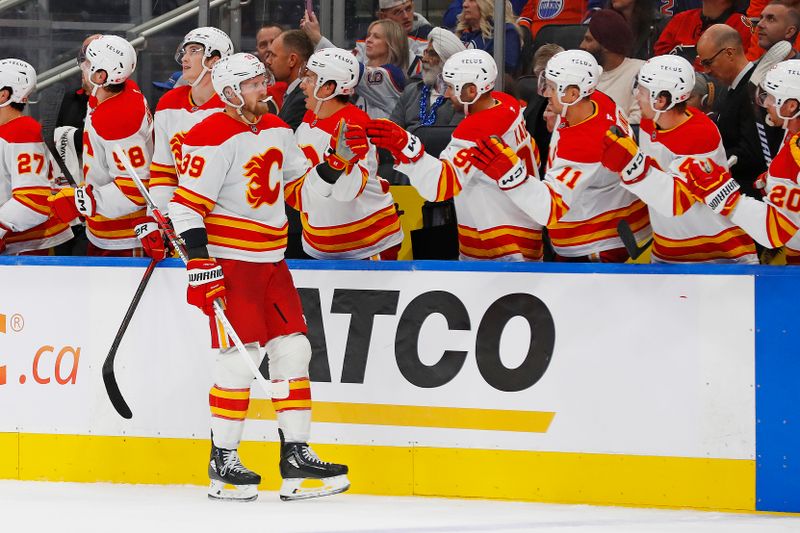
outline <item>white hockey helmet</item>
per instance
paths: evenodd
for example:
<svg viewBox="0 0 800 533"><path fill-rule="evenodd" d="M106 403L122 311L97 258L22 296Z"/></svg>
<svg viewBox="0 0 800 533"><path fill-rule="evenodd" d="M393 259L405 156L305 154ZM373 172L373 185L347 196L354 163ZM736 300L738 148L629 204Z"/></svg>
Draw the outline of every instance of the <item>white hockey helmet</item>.
<svg viewBox="0 0 800 533"><path fill-rule="evenodd" d="M30 95L35 89L37 76L34 68L28 63L19 59L10 58L0 60L0 89L8 87L12 91L9 99L0 107L4 107L12 103L26 103Z"/></svg>
<svg viewBox="0 0 800 533"><path fill-rule="evenodd" d="M136 67L137 61L136 51L126 39L113 35L104 35L88 43L86 48L85 57L85 64L88 71L89 80L95 88L124 83L131 76ZM94 84L91 80L94 73L101 70L107 73L106 81L102 84Z"/></svg>
<svg viewBox="0 0 800 533"><path fill-rule="evenodd" d="M201 27L193 30L186 34L175 54L175 60L180 64L184 53L184 49L187 44L194 43L204 46L204 59L210 58L216 52L222 57L231 56L234 52L233 44L229 36L223 31L215 27Z"/></svg>
<svg viewBox="0 0 800 533"><path fill-rule="evenodd" d="M314 92L314 96L320 101L326 101L338 95L350 95L354 93L360 77L360 65L351 51L333 47L320 50L314 53L309 59L306 65L307 69L317 75ZM324 99L317 96L319 90L326 82L335 82L336 87L333 93Z"/></svg>
<svg viewBox="0 0 800 533"><path fill-rule="evenodd" d="M768 105L774 105L778 116L786 122L800 115L800 107L794 115L786 117L781 114L781 108L786 101L793 99L800 103L800 60L796 59L779 62L767 72L757 92L757 102L764 107ZM771 96L774 100L774 104L766 99Z"/></svg>
<svg viewBox="0 0 800 533"><path fill-rule="evenodd" d="M249 80L257 76L266 74L266 69L263 63L254 55L247 53L237 53L221 59L214 64L211 75L213 88L223 102L235 108L240 109L244 103L240 86L242 82ZM227 88L231 88L233 92L240 100L241 104L233 104L224 93Z"/></svg>
<svg viewBox="0 0 800 533"><path fill-rule="evenodd" d="M546 80L554 83L558 101L566 107L573 104L565 104L562 99L569 86L575 86L579 89L581 98L587 97L594 92L603 70L592 55L585 51L576 49L563 51L556 54L548 61L541 75L541 81L546 84Z"/></svg>
<svg viewBox="0 0 800 533"><path fill-rule="evenodd" d="M481 95L490 91L494 88L498 73L498 69L493 57L485 51L476 49L468 49L454 54L444 63L441 76L444 82L452 86L457 101L465 106L473 104ZM474 84L477 90L477 96L470 102L462 102L461 97L462 89L468 84Z"/></svg>
<svg viewBox="0 0 800 533"><path fill-rule="evenodd" d="M676 105L689 99L693 91L695 82L695 71L691 64L684 58L676 55L663 55L651 58L643 64L637 77L636 83L647 91L651 108L654 112L659 113L670 109ZM665 91L670 95L670 103L665 109L661 110L656 109L657 98Z"/></svg>

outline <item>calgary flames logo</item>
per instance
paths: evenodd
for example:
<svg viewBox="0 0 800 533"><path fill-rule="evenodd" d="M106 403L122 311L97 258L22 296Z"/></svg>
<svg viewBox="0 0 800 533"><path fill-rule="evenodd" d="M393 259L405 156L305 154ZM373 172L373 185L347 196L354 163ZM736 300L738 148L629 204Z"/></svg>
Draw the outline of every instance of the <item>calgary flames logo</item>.
<svg viewBox="0 0 800 533"><path fill-rule="evenodd" d="M184 142L187 132L181 131L175 134L170 140L170 148L176 161L180 161L182 156L182 146Z"/></svg>
<svg viewBox="0 0 800 533"><path fill-rule="evenodd" d="M274 186L270 187L270 174L274 164L280 170L283 162L283 154L279 149L271 148L264 153L254 156L243 166L245 172L244 176L249 179L247 187L247 199L249 203L253 208L257 208L264 204L271 205L275 203L278 199L280 194L280 179L276 182Z"/></svg>

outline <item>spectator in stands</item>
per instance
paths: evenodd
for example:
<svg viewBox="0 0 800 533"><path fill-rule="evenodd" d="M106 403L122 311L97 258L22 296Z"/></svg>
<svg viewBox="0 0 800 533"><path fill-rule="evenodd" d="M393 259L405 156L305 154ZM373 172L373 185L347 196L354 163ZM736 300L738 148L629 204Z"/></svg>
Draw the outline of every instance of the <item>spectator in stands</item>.
<svg viewBox="0 0 800 533"><path fill-rule="evenodd" d="M646 60L653 56L654 46L671 15L666 16L658 11L652 0L609 0L608 7L620 13L628 23L633 33L633 43L629 57Z"/></svg>
<svg viewBox="0 0 800 533"><path fill-rule="evenodd" d="M408 57L406 74L408 78L421 76L421 58L427 46L427 36L431 29L430 23L421 15L413 12L413 3L409 0L380 0L378 15L378 20L390 20L399 24L407 34ZM308 34L315 46L316 50L335 46L328 39L321 35L319 22L314 12L306 12L300 23L300 28ZM361 63L367 63L366 50L366 39L361 39L356 41L353 52Z"/></svg>
<svg viewBox="0 0 800 533"><path fill-rule="evenodd" d="M588 0L528 0L521 12L518 22L519 26L530 31L534 38L542 26L554 24L580 24L584 20L588 10Z"/></svg>
<svg viewBox="0 0 800 533"><path fill-rule="evenodd" d="M728 157L735 155L739 161L731 168L732 177L739 183L744 194L755 196L753 182L757 176L766 170L766 165L759 141L753 102L747 88L754 66L745 56L740 35L736 30L726 24L717 24L708 28L697 42L697 57L701 65L714 77L729 87L725 94L720 95L716 109L717 115L716 122L722 136L722 140Z"/></svg>
<svg viewBox="0 0 800 533"><path fill-rule="evenodd" d="M764 7L760 14L760 18L756 27L756 31L751 38L751 43L746 55L750 61L757 59L778 42L785 41L795 44L800 28L800 12L794 7L795 3L788 0L773 0ZM793 55L797 54L796 49Z"/></svg>
<svg viewBox="0 0 800 533"><path fill-rule="evenodd" d="M442 26L452 31L454 30L458 22L458 16L461 12L463 7L463 0L452 0L445 12L442 19ZM521 14L522 10L527 2L527 0L511 0L511 4L515 15L518 16Z"/></svg>
<svg viewBox="0 0 800 533"><path fill-rule="evenodd" d="M358 98L356 103L369 114L371 118L387 118L394 109L405 87L406 80L405 75L408 57L408 41L402 27L397 23L388 19L376 20L369 26L365 49L366 60L364 71L356 91Z"/></svg>
<svg viewBox="0 0 800 533"><path fill-rule="evenodd" d="M282 106L278 115L283 120L294 130L299 126L305 113L304 95L299 88L301 73L306 62L313 53L314 47L308 36L302 30L290 30L282 33L274 39L270 45L268 54L266 58L266 66L272 73L277 82L283 82L288 84Z"/></svg>
<svg viewBox="0 0 800 533"><path fill-rule="evenodd" d="M437 79L442 72L442 68L445 61L454 54L465 49L463 43L451 32L442 28L433 28L428 37L429 43L422 60L422 80L407 85L392 113L390 119L403 128L412 132L419 127L432 126L456 126L464 117L462 110L453 106L449 99L437 91Z"/></svg>
<svg viewBox="0 0 800 533"><path fill-rule="evenodd" d="M264 23L257 33L256 38L256 55L265 65L267 64L266 60L269 52L269 48L274 39L284 31L285 31L281 25L273 23Z"/></svg>
<svg viewBox="0 0 800 533"><path fill-rule="evenodd" d="M478 49L493 53L494 39L494 23L493 19L494 5L493 0L464 0L462 13L459 15L455 33L462 41L468 49ZM506 0L506 19L504 27L505 35L505 72L507 76L514 73L518 68L521 46L521 39L518 27L515 23L510 1Z"/></svg>
<svg viewBox="0 0 800 533"><path fill-rule="evenodd" d="M695 70L701 70L700 64L696 59L698 54L696 47L699 37L711 26L717 24L727 24L738 32L743 43L749 46L750 30L742 20L741 14L735 11L733 0L703 0L702 7L698 9L688 10L675 15L665 27L654 47L654 51L656 55L675 53L694 63Z"/></svg>
<svg viewBox="0 0 800 533"><path fill-rule="evenodd" d="M681 12L698 8L702 5L702 0L658 0L659 6L659 12L666 17L671 17Z"/></svg>
<svg viewBox="0 0 800 533"><path fill-rule="evenodd" d="M631 89L644 60L628 58L633 40L632 31L622 15L610 9L604 9L594 13L580 47L593 55L603 70L598 83L597 88L610 97L625 114L630 124L639 124L641 115L638 103Z"/></svg>

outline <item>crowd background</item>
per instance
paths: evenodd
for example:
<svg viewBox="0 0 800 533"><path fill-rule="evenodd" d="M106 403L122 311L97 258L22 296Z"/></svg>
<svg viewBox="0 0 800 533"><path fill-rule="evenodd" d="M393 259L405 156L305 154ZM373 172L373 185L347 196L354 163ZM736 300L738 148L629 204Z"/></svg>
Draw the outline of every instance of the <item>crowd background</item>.
<svg viewBox="0 0 800 533"><path fill-rule="evenodd" d="M780 148L783 131L766 123L765 114L751 103L753 96L743 90L751 76L763 76L761 56L781 41L780 55L767 56L763 67L797 55L795 42L800 24L797 2L788 0L516 0L506 2L507 14L504 24L505 56L498 66L503 73L504 91L524 101L528 129L545 155L554 121L546 109L546 100L536 93L537 78L549 58L560 50L580 47L593 54L604 70L598 88L613 98L637 127L639 111L631 89L638 69L645 60L659 54L678 54L692 62L698 73L695 94L691 103L713 117L720 128L727 153L739 159L732 173L746 194L757 195L752 183ZM270 44L281 33L294 30L306 35L314 47L332 44L356 51L366 68L377 68L393 82L377 95L367 87L358 94L364 108L373 117L387 116L422 139L428 152L437 155L464 114L445 101L432 120L416 119L420 89L433 83L424 73L459 49L459 40L468 48L480 48L492 53L496 33L491 0L344 0L344 26L328 36L315 17L306 15L306 2L294 0L249 0L234 11L227 2L210 10L208 24L227 31L240 26L240 50L254 52L276 76L275 101L285 107L302 63L288 65L279 53L288 43L294 50L306 46L298 35L286 35L277 49ZM0 22L4 27L0 41L5 57L19 57L34 65L41 78L46 71L73 58L88 34L113 33L131 38L139 25L187 4L185 0L78 0L71 2L18 1L0 5ZM186 33L197 25L197 16L189 16L164 31L147 37L144 49L139 42L139 63L134 76L153 110L165 91L182 82L174 60L175 47ZM414 258L456 258L455 215L450 202L422 206L424 230L416 234ZM70 114L70 109L81 109L78 74L39 91L38 104L29 106L29 112L42 123L46 135L51 135L56 126L81 120ZM700 41L705 29L720 22L737 30L742 43L720 43L710 38ZM408 178L393 170L391 156L381 154L380 174L394 185L408 184ZM447 28L453 35L440 34L433 59L425 59L428 35L432 28ZM388 47L387 55L378 57L370 41L377 39ZM375 24L379 19L394 19L398 24ZM764 261L771 261L774 254L767 252ZM303 257L291 250L288 257ZM311 2L318 14L319 1Z"/></svg>

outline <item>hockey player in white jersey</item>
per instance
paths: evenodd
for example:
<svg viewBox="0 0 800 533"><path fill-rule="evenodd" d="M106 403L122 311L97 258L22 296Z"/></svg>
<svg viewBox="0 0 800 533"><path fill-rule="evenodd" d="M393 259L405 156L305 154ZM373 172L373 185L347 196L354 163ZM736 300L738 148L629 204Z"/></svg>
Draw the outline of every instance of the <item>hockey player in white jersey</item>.
<svg viewBox="0 0 800 533"><path fill-rule="evenodd" d="M330 146L338 142L345 128L351 144L359 137L360 157L327 191L309 186L303 178L287 184L287 203L301 212L303 228L303 249L309 255L318 259L396 259L403 239L403 232L388 182L376 175L378 163L376 149L367 143L363 131L370 117L348 100L358 83L359 65L350 52L339 48L327 48L314 53L307 63L307 71L300 86L306 96L307 113L296 132L297 143L313 167L329 157Z"/></svg>
<svg viewBox="0 0 800 533"><path fill-rule="evenodd" d="M179 173L179 185L169 206L172 223L185 243L189 259L187 270L189 275L188 302L202 309L209 317L213 348L220 350L213 368L214 385L209 394L212 436L209 498L255 500L260 476L243 466L237 451L241 438L254 377L214 318L213 301L223 298L228 318L258 367L266 349L281 442L280 471L283 481L279 495L285 500L312 498L341 492L348 489L347 466L320 461L307 444L310 435L311 403L309 368L311 349L299 297L283 257L287 239L287 220L284 208L284 183L304 176L309 183L334 181L341 173L324 162L309 170L306 158L296 144L292 130L277 116L264 112L267 87L265 65L254 55L238 53L219 60L212 70L212 82L225 107L189 130L182 147L182 160L187 162ZM302 485L308 479L319 480L314 488ZM235 490L224 489L231 484Z"/></svg>
<svg viewBox="0 0 800 533"><path fill-rule="evenodd" d="M177 172L176 168L182 164L178 157L183 139L190 129L211 114L223 109L224 105L215 92L212 82L210 72L216 61L233 53L233 45L227 34L215 27L199 27L187 33L177 50L175 58L182 68L182 77L189 84L172 89L160 98L154 116L154 151L150 171L149 190L156 204L163 213L167 215L167 206L178 184Z"/></svg>
<svg viewBox="0 0 800 533"><path fill-rule="evenodd" d="M63 222L69 222L79 215L86 218L89 255L120 256L141 255L141 244L134 231L135 221L145 215L144 199L113 150L113 146L120 144L145 184L149 178L149 169L153 150L152 118L145 99L135 82L130 78L136 66L136 52L126 39L112 35L104 35L88 43L81 67L84 81L91 89L83 139L83 183L76 188L64 188L50 199L54 209Z"/></svg>
<svg viewBox="0 0 800 533"><path fill-rule="evenodd" d="M49 248L67 241L73 236L68 225L52 216L48 200L51 190L49 179L50 166L39 122L23 114L30 95L36 88L36 72L31 65L19 59L8 58L0 60L0 255L35 254L46 252Z"/></svg>
<svg viewBox="0 0 800 533"><path fill-rule="evenodd" d="M480 136L495 134L509 144L524 162L526 172L536 177L538 173L538 154L535 144L526 130L519 102L508 94L492 91L497 75L496 63L489 54L480 50L465 50L450 57L443 67L443 77L447 87L446 95L465 110L466 117L453 132L453 138L438 159L426 153L419 139L391 121L382 119L369 121L366 131L372 143L393 153L398 171L405 173L423 198L432 201L442 201L453 197L457 216L460 259L465 260L541 261L542 256L541 225L515 205L496 185L494 181L470 163L468 153Z"/></svg>
<svg viewBox="0 0 800 533"><path fill-rule="evenodd" d="M569 50L555 55L549 60L540 80L540 91L549 101L550 108L560 115L558 127L553 134L545 177L541 182L533 173L524 171L529 165L506 146L507 140L490 137L491 132L485 132L468 155L468 161L491 177L494 185L535 221L546 225L558 261L624 262L628 255L617 233L618 222L626 220L638 238L648 237L650 230L646 206L631 193L621 187L619 176L600 165L603 137L610 126L615 124L627 130L627 123L623 113L609 97L595 89L602 70L592 55L582 50Z"/></svg>
<svg viewBox="0 0 800 533"><path fill-rule="evenodd" d="M689 166L690 179L688 184L697 200L705 203L714 211L730 218L731 222L742 228L759 243L768 248L775 248L785 245L786 263L792 265L800 264L800 185L799 181L800 171L800 59L780 62L768 71L759 87L757 100L767 111L773 123L781 125L785 131L784 142L766 172L756 179L756 188L762 190L765 195L763 201L740 194L739 187L725 167L712 160L698 160Z"/></svg>
<svg viewBox="0 0 800 533"><path fill-rule="evenodd" d="M716 164L727 168L726 155L718 129L704 113L686 105L695 84L694 67L680 56L664 55L650 59L639 70L635 92L642 114L639 148L632 138L618 129L607 131L604 141L603 165L620 174L624 188L633 192L648 204L653 233L652 263L729 263L758 264L758 259L752 238L725 217L714 212L701 202L696 202L687 184L687 170L693 159L713 160Z"/></svg>

